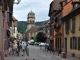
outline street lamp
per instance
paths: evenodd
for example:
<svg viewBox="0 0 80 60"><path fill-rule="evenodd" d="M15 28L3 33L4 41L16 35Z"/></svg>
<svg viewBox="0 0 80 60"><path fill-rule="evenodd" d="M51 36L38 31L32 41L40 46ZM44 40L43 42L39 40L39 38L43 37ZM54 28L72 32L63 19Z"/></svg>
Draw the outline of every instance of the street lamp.
<svg viewBox="0 0 80 60"><path fill-rule="evenodd" d="M18 4L22 1L21 0L17 0L17 3L15 0L14 4Z"/></svg>

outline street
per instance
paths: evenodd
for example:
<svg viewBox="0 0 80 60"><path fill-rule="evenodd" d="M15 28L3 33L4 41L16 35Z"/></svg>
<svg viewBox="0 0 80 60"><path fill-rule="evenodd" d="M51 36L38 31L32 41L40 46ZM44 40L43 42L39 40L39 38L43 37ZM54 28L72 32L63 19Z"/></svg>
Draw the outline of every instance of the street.
<svg viewBox="0 0 80 60"><path fill-rule="evenodd" d="M42 50L41 51L39 46L31 45L30 45L28 46L29 50L29 56L26 55L26 54L23 56L22 57L20 52L20 56L12 55L9 56L4 58L4 60L25 60L26 59L31 60L35 59L36 60L78 60L78 59L74 57L62 58L60 57L62 56L58 56L55 52L55 54L48 52L46 52Z"/></svg>
<svg viewBox="0 0 80 60"><path fill-rule="evenodd" d="M40 50L39 46L31 46L30 44L29 48L30 56L35 59L38 60L77 60L77 59L73 57L69 57L65 59L66 58L61 58L61 56L58 56L55 52L55 54L48 52L46 52L42 50Z"/></svg>

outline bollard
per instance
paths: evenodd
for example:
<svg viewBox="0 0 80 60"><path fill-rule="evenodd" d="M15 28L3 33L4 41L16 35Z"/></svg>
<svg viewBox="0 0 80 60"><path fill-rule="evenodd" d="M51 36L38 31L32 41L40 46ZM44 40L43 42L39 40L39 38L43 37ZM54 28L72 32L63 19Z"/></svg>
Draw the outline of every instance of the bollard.
<svg viewBox="0 0 80 60"><path fill-rule="evenodd" d="M35 60L34 58L33 60Z"/></svg>
<svg viewBox="0 0 80 60"><path fill-rule="evenodd" d="M29 59L24 59L27 60Z"/></svg>

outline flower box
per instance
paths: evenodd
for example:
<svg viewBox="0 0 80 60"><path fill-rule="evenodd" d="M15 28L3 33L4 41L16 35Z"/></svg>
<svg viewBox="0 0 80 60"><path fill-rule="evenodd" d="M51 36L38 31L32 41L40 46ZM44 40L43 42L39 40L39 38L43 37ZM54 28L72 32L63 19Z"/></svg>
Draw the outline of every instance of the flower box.
<svg viewBox="0 0 80 60"><path fill-rule="evenodd" d="M73 33L75 33L75 30L73 29L70 31Z"/></svg>

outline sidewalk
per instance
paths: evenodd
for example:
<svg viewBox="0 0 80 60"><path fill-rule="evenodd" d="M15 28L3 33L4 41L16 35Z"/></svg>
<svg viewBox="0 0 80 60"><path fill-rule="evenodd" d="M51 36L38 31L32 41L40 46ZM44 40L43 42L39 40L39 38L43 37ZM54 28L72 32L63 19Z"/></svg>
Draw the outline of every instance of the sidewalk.
<svg viewBox="0 0 80 60"><path fill-rule="evenodd" d="M4 57L4 60L32 60L34 59L30 56L27 56L25 52L24 56L21 55L21 53L18 57L15 53L15 55L10 54L12 55L8 55L8 57Z"/></svg>
<svg viewBox="0 0 80 60"><path fill-rule="evenodd" d="M79 56L77 55L74 56L76 57L71 57L73 56L69 53L68 52L66 58L63 59L66 60L79 60ZM61 57L60 53L58 57L58 52L53 52L55 53L52 52L50 53L50 51L46 52L45 50L44 52L52 54L53 54L53 56L61 58Z"/></svg>

